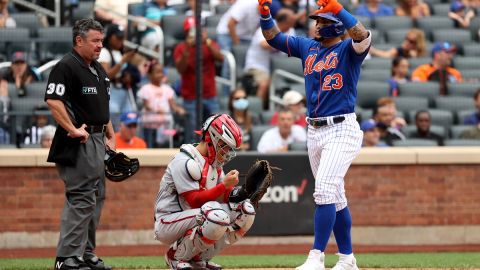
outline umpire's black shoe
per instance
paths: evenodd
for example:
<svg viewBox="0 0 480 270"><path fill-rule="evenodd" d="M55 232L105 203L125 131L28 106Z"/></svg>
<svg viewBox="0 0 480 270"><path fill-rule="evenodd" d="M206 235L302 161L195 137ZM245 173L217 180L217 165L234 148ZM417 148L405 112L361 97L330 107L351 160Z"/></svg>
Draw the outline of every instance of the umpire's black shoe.
<svg viewBox="0 0 480 270"><path fill-rule="evenodd" d="M91 256L84 256L85 263L93 270L112 270L112 267L108 265L105 264L102 259L95 255Z"/></svg>
<svg viewBox="0 0 480 270"><path fill-rule="evenodd" d="M57 257L55 261L54 269L57 270L91 270L91 269L84 261L81 257L77 257L76 256L72 257Z"/></svg>

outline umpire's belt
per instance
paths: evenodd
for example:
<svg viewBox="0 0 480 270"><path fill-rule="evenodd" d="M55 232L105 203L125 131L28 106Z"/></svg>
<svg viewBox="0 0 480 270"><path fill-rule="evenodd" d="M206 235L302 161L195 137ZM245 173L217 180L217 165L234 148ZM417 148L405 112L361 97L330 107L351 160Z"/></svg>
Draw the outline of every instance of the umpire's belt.
<svg viewBox="0 0 480 270"><path fill-rule="evenodd" d="M87 126L85 129L87 132L91 134L96 133L104 133L106 130L106 125L90 125L92 126Z"/></svg>
<svg viewBox="0 0 480 270"><path fill-rule="evenodd" d="M329 123L328 119L317 119L307 118L307 123L315 128L317 128L329 125L329 124L335 124L343 122L345 120L345 116L336 116L332 118L332 122L330 123Z"/></svg>

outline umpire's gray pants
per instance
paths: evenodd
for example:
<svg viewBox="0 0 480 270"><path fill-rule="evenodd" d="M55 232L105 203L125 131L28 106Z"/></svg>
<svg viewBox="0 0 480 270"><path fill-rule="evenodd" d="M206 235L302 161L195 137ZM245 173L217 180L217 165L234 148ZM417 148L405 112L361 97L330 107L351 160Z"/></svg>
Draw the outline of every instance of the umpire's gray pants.
<svg viewBox="0 0 480 270"><path fill-rule="evenodd" d="M61 257L82 256L86 253L93 253L96 245L95 239L96 235L96 231L100 218L105 196L105 177L104 166L105 146L103 133L96 133L91 135L86 143L80 145L75 166L63 166L57 164L57 168L60 178L64 181L66 198L61 218L60 236L57 248L57 257Z"/></svg>

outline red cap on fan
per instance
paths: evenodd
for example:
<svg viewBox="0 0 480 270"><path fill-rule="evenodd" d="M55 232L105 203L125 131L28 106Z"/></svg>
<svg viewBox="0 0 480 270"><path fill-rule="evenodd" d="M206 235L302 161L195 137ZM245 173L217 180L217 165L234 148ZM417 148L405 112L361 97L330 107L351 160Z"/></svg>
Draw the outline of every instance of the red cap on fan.
<svg viewBox="0 0 480 270"><path fill-rule="evenodd" d="M184 22L183 25L184 31L188 31L191 29L189 28L195 27L195 18L193 17L187 17Z"/></svg>

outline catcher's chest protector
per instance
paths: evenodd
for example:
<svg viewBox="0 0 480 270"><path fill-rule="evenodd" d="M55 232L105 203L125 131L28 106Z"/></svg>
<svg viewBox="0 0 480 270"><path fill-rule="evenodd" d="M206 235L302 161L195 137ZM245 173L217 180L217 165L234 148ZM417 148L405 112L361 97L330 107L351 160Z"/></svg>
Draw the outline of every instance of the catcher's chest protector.
<svg viewBox="0 0 480 270"><path fill-rule="evenodd" d="M185 168L189 176L190 176L193 181L198 181L201 189L210 189L216 186L220 178L222 171L221 169L216 169L211 166L207 163L205 159L193 145L189 144L190 145L183 145L180 150L183 153L191 158L186 161Z"/></svg>

